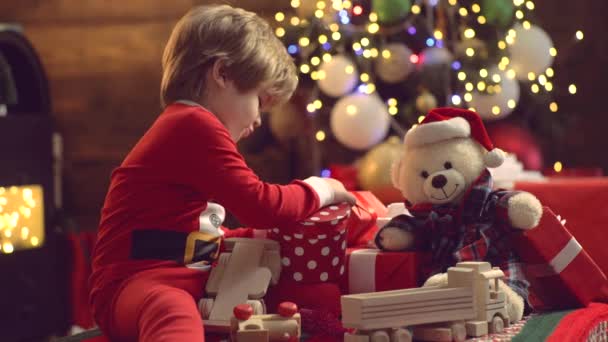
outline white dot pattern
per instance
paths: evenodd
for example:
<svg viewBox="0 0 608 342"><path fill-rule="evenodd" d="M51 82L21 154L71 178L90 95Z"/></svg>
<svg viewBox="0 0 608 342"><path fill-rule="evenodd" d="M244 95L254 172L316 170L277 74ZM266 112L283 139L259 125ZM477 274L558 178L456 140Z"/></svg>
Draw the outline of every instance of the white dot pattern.
<svg viewBox="0 0 608 342"><path fill-rule="evenodd" d="M332 260L332 266L334 266L338 265L339 261L339 258L338 257L334 257Z"/></svg>
<svg viewBox="0 0 608 342"><path fill-rule="evenodd" d="M345 269L344 270L344 266L343 264L340 268L340 275L342 275L343 274Z"/></svg>
<svg viewBox="0 0 608 342"><path fill-rule="evenodd" d="M321 214L319 215L324 216L329 216L330 214L329 212L323 211L319 213Z"/></svg>
<svg viewBox="0 0 608 342"><path fill-rule="evenodd" d="M289 258L287 257L283 257L282 260L282 265L286 266L290 266L291 262Z"/></svg>
<svg viewBox="0 0 608 342"><path fill-rule="evenodd" d="M312 260L307 263L307 265L308 269L312 270L316 268L317 266L317 262L313 260Z"/></svg>
<svg viewBox="0 0 608 342"><path fill-rule="evenodd" d="M283 238L285 241L289 241L292 240L291 236L285 235L284 234Z"/></svg>
<svg viewBox="0 0 608 342"><path fill-rule="evenodd" d="M323 281L327 281L328 277L328 273L326 272L322 272L320 275L320 280Z"/></svg>
<svg viewBox="0 0 608 342"><path fill-rule="evenodd" d="M303 280L303 276L302 273L298 272L295 272L293 275L294 280L298 281L302 281Z"/></svg>
<svg viewBox="0 0 608 342"><path fill-rule="evenodd" d="M318 217L311 217L310 220L313 221L320 221L320 218Z"/></svg>
<svg viewBox="0 0 608 342"><path fill-rule="evenodd" d="M308 239L309 243L313 245L317 243L319 241L316 239L309 239L309 241Z"/></svg>
<svg viewBox="0 0 608 342"><path fill-rule="evenodd" d="M333 211L340 209L336 206L330 206L329 209L331 210L335 210Z"/></svg>
<svg viewBox="0 0 608 342"><path fill-rule="evenodd" d="M304 249L301 247L296 247L294 251L296 255L300 256L304 255Z"/></svg>
<svg viewBox="0 0 608 342"><path fill-rule="evenodd" d="M328 247L324 247L321 249L321 253L324 257L325 256L329 255L330 252L330 248Z"/></svg>

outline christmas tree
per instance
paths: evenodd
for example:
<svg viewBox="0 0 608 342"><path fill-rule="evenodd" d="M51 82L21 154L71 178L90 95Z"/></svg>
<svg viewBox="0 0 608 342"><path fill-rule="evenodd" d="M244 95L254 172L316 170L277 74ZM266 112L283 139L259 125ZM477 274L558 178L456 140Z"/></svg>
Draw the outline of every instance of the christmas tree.
<svg viewBox="0 0 608 342"><path fill-rule="evenodd" d="M281 38L299 68L301 88L308 89L300 98L314 124L313 133L316 143L311 154L316 169L324 176L330 176L330 164L357 162L360 186L382 192L382 186L390 186L388 168L399 151L400 138L404 132L417 124L432 107L447 106L467 108L481 114L497 146L518 155L528 169L543 169L542 146L553 146L558 151L568 119L553 99L559 90L553 82L555 75L552 65L557 52L548 34L539 26L534 24L534 1L520 0L291 0L292 11L275 13L276 35ZM576 86L572 83L565 92L576 93ZM578 30L575 37L581 41L583 34Z"/></svg>

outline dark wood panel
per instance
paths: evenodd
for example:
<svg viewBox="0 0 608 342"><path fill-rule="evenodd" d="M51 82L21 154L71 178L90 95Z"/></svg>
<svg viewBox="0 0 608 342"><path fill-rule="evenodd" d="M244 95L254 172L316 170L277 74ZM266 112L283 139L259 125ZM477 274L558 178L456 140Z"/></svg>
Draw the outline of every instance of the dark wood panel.
<svg viewBox="0 0 608 342"><path fill-rule="evenodd" d="M41 57L50 79L59 79L69 77L80 77L86 75L106 75L110 77L115 74L138 71L144 74L151 71L158 72L163 49L175 21L161 21L159 22L129 23L87 26L72 25L52 26L35 24L25 27L25 33Z"/></svg>
<svg viewBox="0 0 608 342"><path fill-rule="evenodd" d="M169 1L161 0L41 0L5 0L0 3L0 21L12 21L16 19L21 23L44 22L50 24L59 24L69 22L75 22L87 25L94 23L112 21L154 20L180 17L198 1L192 0L173 0Z"/></svg>

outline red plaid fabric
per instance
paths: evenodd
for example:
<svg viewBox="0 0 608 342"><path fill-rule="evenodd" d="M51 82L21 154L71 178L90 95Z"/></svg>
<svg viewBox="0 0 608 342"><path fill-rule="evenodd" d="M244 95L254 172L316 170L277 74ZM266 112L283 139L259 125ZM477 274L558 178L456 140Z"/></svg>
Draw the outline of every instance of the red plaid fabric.
<svg viewBox="0 0 608 342"><path fill-rule="evenodd" d="M431 251L430 261L423 266L423 280L435 274L446 272L448 268L461 261L488 261L494 266L500 267L505 274L505 282L525 299L528 295L527 289L529 285L523 274L520 262L512 247L515 236L521 234L521 230L512 227L508 221L507 202L516 192L499 190L493 191L491 174L486 170L467 191L461 205L448 204L434 205L429 203L412 206L406 201L406 205L413 216L401 215L394 218L384 227L396 227L413 233L416 237L414 250Z"/></svg>

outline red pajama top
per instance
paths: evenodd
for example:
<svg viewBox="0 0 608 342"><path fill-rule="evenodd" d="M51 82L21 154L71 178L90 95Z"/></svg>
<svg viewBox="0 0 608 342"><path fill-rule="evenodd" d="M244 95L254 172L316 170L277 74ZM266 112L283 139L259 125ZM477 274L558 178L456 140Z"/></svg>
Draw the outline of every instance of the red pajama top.
<svg viewBox="0 0 608 342"><path fill-rule="evenodd" d="M110 303L116 291L127 277L140 271L164 266L179 267L176 262L161 260L130 260L131 234L136 229L162 229L186 232L198 231L199 227L199 215L206 207L208 201L212 200L222 205L245 225L257 228L273 228L284 223L302 220L314 213L319 207L319 197L312 187L301 181L295 181L288 185L269 184L261 181L247 165L223 124L212 114L201 107L177 103L167 107L128 155L121 165L113 171L109 188L101 214L98 238L93 257L93 269L90 281L91 289L91 300L98 303Z"/></svg>

